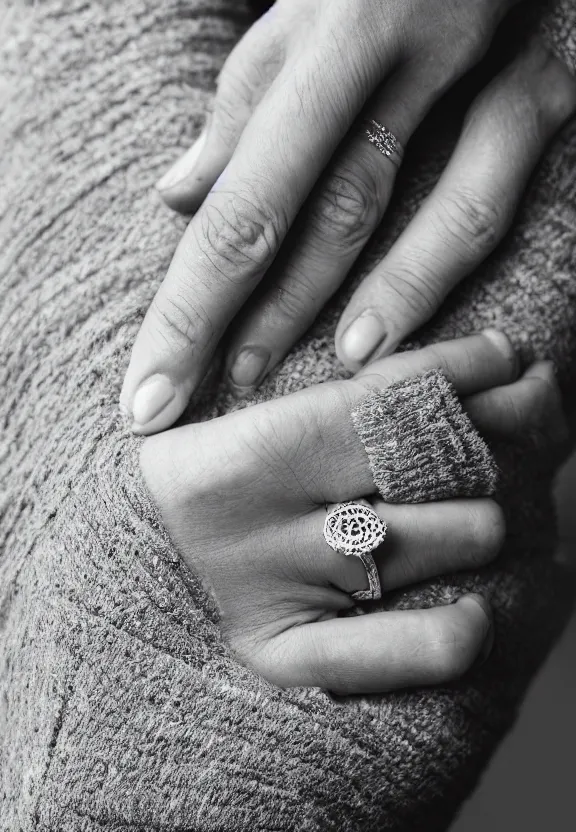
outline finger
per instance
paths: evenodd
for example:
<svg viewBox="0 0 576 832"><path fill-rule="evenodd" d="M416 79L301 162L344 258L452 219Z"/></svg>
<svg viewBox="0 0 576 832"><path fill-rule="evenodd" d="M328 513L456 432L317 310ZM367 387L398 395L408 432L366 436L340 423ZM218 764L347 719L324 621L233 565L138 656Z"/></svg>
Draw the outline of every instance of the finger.
<svg viewBox="0 0 576 832"><path fill-rule="evenodd" d="M401 340L431 317L454 286L486 259L507 230L529 177L549 140L576 107L576 86L560 63L536 43L503 72L476 102L468 118L457 148L438 184L384 259L360 286L343 315L336 333L337 354L349 369L356 369L367 361L394 351Z"/></svg>
<svg viewBox="0 0 576 832"><path fill-rule="evenodd" d="M159 181L156 187L169 207L184 214L193 214L199 207L230 160L246 124L258 104L280 70L284 60L284 40L272 14L265 14L250 28L231 53L224 65L218 80L212 113L200 135L191 147Z"/></svg>
<svg viewBox="0 0 576 832"><path fill-rule="evenodd" d="M245 394L258 385L313 322L324 305L340 285L382 218L390 198L400 157L396 154L388 158L369 142L364 129L364 117L356 123L338 156L321 179L296 224L280 256L268 274L261 291L254 294L242 316L228 349L229 382L237 394ZM424 84L419 72L410 64L397 69L371 101L363 115L389 127L403 147L441 91L440 80L430 78Z"/></svg>
<svg viewBox="0 0 576 832"><path fill-rule="evenodd" d="M364 387L376 386L384 388L395 382L433 370L440 370L452 384L459 396L467 396L516 380L518 373L518 361L514 348L505 334L494 329L487 329L479 334L434 344L419 350L401 352L376 361L356 374L353 379Z"/></svg>
<svg viewBox="0 0 576 832"><path fill-rule="evenodd" d="M489 332L435 345L418 351L399 353L376 362L352 380L315 386L281 399L263 403L222 418L234 422L225 431L221 419L182 429L181 447L185 449L181 464L183 470L197 470L196 450L199 445L214 448L214 465L230 471L230 460L236 460L234 486L236 491L252 487L255 477L262 485L262 501L276 517L279 505L284 506L288 495L296 510L309 511L311 503L322 504L356 499L374 493L375 487L367 453L352 420L352 412L371 389L384 390L392 384L434 369L442 371L460 395L467 395L511 382L517 374L514 352L507 338L499 332Z"/></svg>
<svg viewBox="0 0 576 832"><path fill-rule="evenodd" d="M544 361L535 363L527 370L519 381L471 396L464 403L464 407L475 424L481 431L488 434L509 437L535 432L541 433L554 442L562 442L568 437L569 433L562 405L561 394L552 362Z"/></svg>
<svg viewBox="0 0 576 832"><path fill-rule="evenodd" d="M489 605L480 595L466 595L455 604L426 610L379 613L349 618L335 618L293 628L272 639L252 663L261 674L279 686L311 686L324 688L340 694L373 693L414 686L442 684L457 679L466 673L477 659L486 659L493 643L493 620Z"/></svg>
<svg viewBox="0 0 576 832"><path fill-rule="evenodd" d="M344 57L338 71L323 79L321 90L317 80L317 65L334 57L319 50L307 51L300 61L287 63L246 126L230 164L188 227L136 339L121 396L121 405L133 415L135 432L149 434L168 427L182 413L190 395L202 379L215 348L234 314L249 296L271 264L299 208L371 90L366 77L344 95L340 75L358 77L357 68Z"/></svg>
<svg viewBox="0 0 576 832"><path fill-rule="evenodd" d="M461 499L414 505L393 505L374 499L372 506L378 515L387 525L386 541L373 553L383 592L409 585L437 576L465 570L475 570L490 563L500 551L505 535L505 523L502 509L491 499ZM323 530L327 514L322 508L295 522L294 532L297 568L306 583L333 586L349 594L369 588L365 566L359 558L336 552L324 541Z"/></svg>

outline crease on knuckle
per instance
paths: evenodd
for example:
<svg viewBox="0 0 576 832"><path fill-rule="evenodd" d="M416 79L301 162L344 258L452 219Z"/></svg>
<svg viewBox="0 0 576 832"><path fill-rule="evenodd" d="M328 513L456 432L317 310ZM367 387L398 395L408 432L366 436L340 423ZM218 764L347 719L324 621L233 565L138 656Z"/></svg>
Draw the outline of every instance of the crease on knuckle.
<svg viewBox="0 0 576 832"><path fill-rule="evenodd" d="M270 307L289 320L297 321L303 328L314 320L319 303L319 295L318 288L313 280L303 272L295 267L291 267L289 280L274 288L271 294Z"/></svg>
<svg viewBox="0 0 576 832"><path fill-rule="evenodd" d="M384 278L385 289L389 289L418 320L427 320L435 314L444 299L446 293L442 287L438 271L425 263L424 256L419 260L404 256L402 264L398 266Z"/></svg>
<svg viewBox="0 0 576 832"><path fill-rule="evenodd" d="M202 212L201 229L202 235L197 237L197 241L204 256L208 258L218 274L231 282L245 281L248 275L257 278L270 265L279 246L281 236L278 228L278 224L271 213L260 208L256 200L237 194L223 194L229 200L224 208L214 202L206 205Z"/></svg>
<svg viewBox="0 0 576 832"><path fill-rule="evenodd" d="M317 204L310 219L312 224L322 236L323 241L336 243L340 247L353 248L364 244L378 222L380 214L379 199L375 189L354 174L332 174L322 187Z"/></svg>
<svg viewBox="0 0 576 832"><path fill-rule="evenodd" d="M484 256L495 247L502 237L508 225L509 217L503 207L504 199L501 206L494 197L486 195L481 196L469 189L461 189L451 194L440 197L438 220L439 231L443 236L447 245L462 253L465 259L474 261Z"/></svg>
<svg viewBox="0 0 576 832"><path fill-rule="evenodd" d="M161 299L156 296L153 301L151 309L152 313L160 325L153 329L154 337L161 338L172 352L175 347L179 350L188 350L211 339L214 333L214 328L207 313L198 305L192 305L186 296L185 290L181 290L164 295Z"/></svg>

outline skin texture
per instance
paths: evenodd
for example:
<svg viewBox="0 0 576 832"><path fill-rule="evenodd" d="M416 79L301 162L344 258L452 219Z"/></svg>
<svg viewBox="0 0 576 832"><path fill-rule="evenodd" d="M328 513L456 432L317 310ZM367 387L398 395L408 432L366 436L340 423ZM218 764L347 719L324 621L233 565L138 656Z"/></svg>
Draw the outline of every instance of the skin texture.
<svg viewBox="0 0 576 832"><path fill-rule="evenodd" d="M170 430L145 440L141 456L142 471L169 533L185 561L211 591L218 605L223 632L241 661L278 686L319 686L343 693L375 692L414 685L441 683L457 677L490 651L493 635L489 604L479 596L464 596L456 604L430 609L341 618L337 614L354 606L349 594L368 585L361 561L333 552L322 538L327 504L359 499L376 491L365 451L351 421L350 412L369 389L381 388L431 369L441 369L464 399L465 408L479 430L509 437L525 431L551 431L557 440L565 430L552 364L541 361L519 379L515 355L505 336L490 332L379 360L348 381L319 385L284 398L247 408L211 421ZM504 518L498 505L490 499L460 500L418 505L388 505L375 498L373 507L390 526L390 535L375 555L384 592L454 570L477 569L495 558L504 539Z"/></svg>
<svg viewBox="0 0 576 832"><path fill-rule="evenodd" d="M359 133L360 118L368 116L385 123L405 145L434 102L483 56L500 21L513 4L505 0L408 0L278 0L273 9L251 28L232 53L221 75L211 120L199 142L158 185L168 205L194 215L137 338L120 400L133 419L135 432L149 434L167 428L180 415L203 376L219 341L229 329L228 368L231 386L238 395L249 393L288 351L343 280L386 210L397 168ZM561 63L534 39L473 103L459 143L441 181L394 246L354 294L336 332L337 354L350 370L395 350L400 341L433 314L453 287L485 259L506 231L527 180L549 140L576 108L576 84Z"/></svg>

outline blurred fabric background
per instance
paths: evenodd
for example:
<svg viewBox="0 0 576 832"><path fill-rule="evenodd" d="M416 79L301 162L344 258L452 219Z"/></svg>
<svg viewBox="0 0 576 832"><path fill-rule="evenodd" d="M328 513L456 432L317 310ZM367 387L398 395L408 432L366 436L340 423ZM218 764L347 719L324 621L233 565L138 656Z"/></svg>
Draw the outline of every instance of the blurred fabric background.
<svg viewBox="0 0 576 832"><path fill-rule="evenodd" d="M540 832L574 832L576 825L576 614L566 633L531 689L516 727L499 751L474 798L465 805L458 820L452 828L452 832ZM557 500L561 536L564 548L576 566L576 455L562 471L557 484Z"/></svg>

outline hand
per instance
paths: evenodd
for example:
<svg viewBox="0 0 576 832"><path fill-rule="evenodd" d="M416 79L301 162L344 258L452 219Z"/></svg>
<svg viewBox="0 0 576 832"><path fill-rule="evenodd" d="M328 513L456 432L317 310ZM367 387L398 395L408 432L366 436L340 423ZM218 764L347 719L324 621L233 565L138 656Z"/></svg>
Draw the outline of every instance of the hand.
<svg viewBox="0 0 576 832"><path fill-rule="evenodd" d="M320 686L343 693L379 691L410 685L440 683L463 674L492 641L490 605L478 596L466 595L457 604L426 610L385 612L350 618L336 616L353 605L349 593L368 587L362 562L332 551L322 538L326 504L363 498L375 490L366 452L351 422L351 411L369 389L379 388L434 368L441 369L465 399L466 410L478 427L510 435L561 420L559 397L550 363L537 364L517 383L514 356L504 336L492 333L381 359L349 381L326 384L204 423L178 428L145 440L141 462L146 482L161 511L166 527L185 562L200 576L216 598L224 634L240 660L279 686ZM391 505L373 499L374 510L389 523L389 535L375 558L384 592L458 569L477 569L497 556L505 532L500 508L491 499L463 499L421 505Z"/></svg>
<svg viewBox="0 0 576 832"><path fill-rule="evenodd" d="M360 129L361 117L375 117L406 143L434 101L483 55L499 22L514 0L278 0L273 9L251 28L230 57L221 75L212 121L203 136L160 185L166 202L181 211L199 210L189 226L137 337L120 400L140 434L166 429L180 415L203 376L215 348L241 307L245 306L227 355L230 377L238 394L250 391L276 365L338 287L383 216L393 185L396 166L373 147ZM337 352L346 365L355 371L368 360L393 352L400 341L433 314L451 288L485 258L505 232L528 177L550 137L576 108L576 85L566 69L535 40L473 105L454 156L437 186L391 251L356 292L337 329Z"/></svg>

